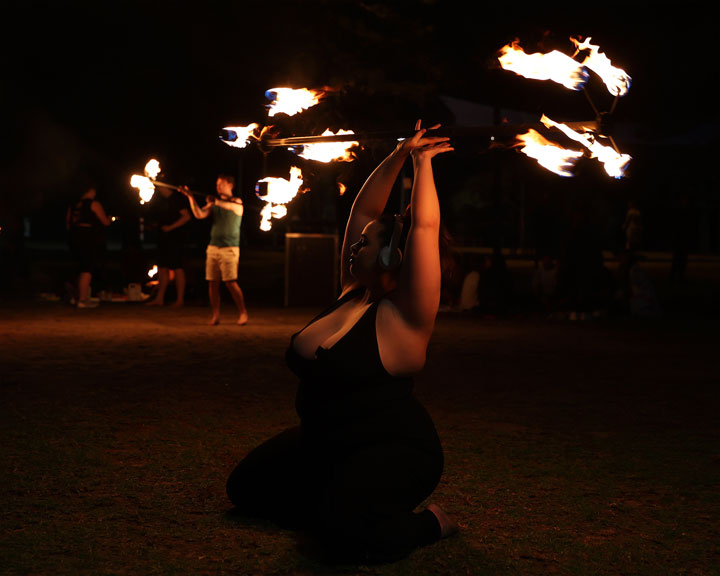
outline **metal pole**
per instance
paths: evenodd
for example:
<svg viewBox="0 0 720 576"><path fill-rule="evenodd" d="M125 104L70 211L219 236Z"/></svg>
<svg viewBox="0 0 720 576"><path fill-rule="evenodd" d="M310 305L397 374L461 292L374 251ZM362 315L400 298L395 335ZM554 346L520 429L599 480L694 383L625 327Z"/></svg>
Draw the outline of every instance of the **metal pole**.
<svg viewBox="0 0 720 576"><path fill-rule="evenodd" d="M335 142L349 142L356 141L362 143L377 141L398 141L412 136L413 132L406 130L392 130L394 131L365 132L349 134L297 136L278 138L264 137L258 142L262 148L289 147L320 143ZM549 130L543 123L512 124L502 124L487 126L468 126L442 127L430 133L434 136L457 138L468 138L505 139L527 131L533 129L539 132L545 132ZM597 130L597 121L566 122L565 124L574 130L586 129Z"/></svg>

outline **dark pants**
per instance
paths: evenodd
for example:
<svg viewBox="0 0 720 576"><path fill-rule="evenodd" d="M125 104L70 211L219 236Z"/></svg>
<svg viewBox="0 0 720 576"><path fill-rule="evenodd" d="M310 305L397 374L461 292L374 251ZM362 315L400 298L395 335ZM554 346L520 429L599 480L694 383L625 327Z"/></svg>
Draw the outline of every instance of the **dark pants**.
<svg viewBox="0 0 720 576"><path fill-rule="evenodd" d="M305 442L300 427L294 427L272 438L255 449L234 469L227 482L228 496L239 514L267 518L284 528L309 530L317 534L334 560L366 563L395 561L409 554L413 549L436 541L440 536L440 527L434 515L427 510L416 514L413 510L431 494L438 482L442 471L442 452L403 442L390 442L359 447L339 453L324 448L320 449Z"/></svg>

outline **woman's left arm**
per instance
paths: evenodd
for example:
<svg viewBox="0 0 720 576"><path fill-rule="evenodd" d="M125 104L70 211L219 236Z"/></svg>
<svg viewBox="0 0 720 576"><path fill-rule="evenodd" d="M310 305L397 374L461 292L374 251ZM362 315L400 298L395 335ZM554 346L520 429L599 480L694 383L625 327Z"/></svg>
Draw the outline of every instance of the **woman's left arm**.
<svg viewBox="0 0 720 576"><path fill-rule="evenodd" d="M408 234L394 303L403 319L410 329L429 336L432 331L439 306L441 290L441 266L439 248L440 216L440 207L433 173L432 160L436 155L454 150L451 143L444 141L413 151L414 180L410 203L411 217L411 227Z"/></svg>

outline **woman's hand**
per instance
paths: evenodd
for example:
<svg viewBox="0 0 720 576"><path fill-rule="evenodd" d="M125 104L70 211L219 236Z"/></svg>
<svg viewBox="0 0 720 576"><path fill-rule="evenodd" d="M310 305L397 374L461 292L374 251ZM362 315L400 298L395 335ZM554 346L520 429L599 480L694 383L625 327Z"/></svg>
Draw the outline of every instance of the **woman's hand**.
<svg viewBox="0 0 720 576"><path fill-rule="evenodd" d="M439 129L440 123L428 128L421 128L421 120L417 120L415 127L415 134L411 137L404 140L398 144L397 150L403 153L415 156L420 152L429 152L434 151L431 157L439 153L449 151L453 149L449 143L449 137L427 136L427 131Z"/></svg>

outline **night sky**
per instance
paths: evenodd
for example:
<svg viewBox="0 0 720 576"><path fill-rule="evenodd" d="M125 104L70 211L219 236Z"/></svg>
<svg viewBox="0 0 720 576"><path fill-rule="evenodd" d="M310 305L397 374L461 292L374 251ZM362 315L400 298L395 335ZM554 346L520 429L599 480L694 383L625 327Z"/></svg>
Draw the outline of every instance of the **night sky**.
<svg viewBox="0 0 720 576"><path fill-rule="evenodd" d="M503 3L479 3L476 13L468 13L466 2L350 2L325 0L300 2L11 2L5 9L3 44L2 106L5 113L0 215L5 230L19 217L40 218L75 197L87 176L98 182L100 197L117 212L134 192L126 185L131 173L140 173L149 157L159 158L168 181L211 192L217 171L236 171L242 161L249 181L260 154L256 149L240 152L223 144L217 136L222 126L254 122L269 125L264 91L276 86L335 88L334 96L305 116L280 124L286 136L330 129L380 130L410 127L416 117L453 124L454 119L440 103L441 96L568 120L594 119L586 97L555 85L527 80L496 68L496 51L517 36L526 51L572 50L569 36L590 36L612 60L634 78L630 93L616 104L614 122L632 127L631 138L617 140L622 151L649 158L640 167L658 179L657 171L670 170L673 182L688 170L696 180L712 180L711 165L683 157L683 167L669 167L665 156L646 152L674 143L684 148L705 145L708 129L717 123L716 97L709 84L715 75L713 18L702 3L682 2L666 7L651 3L606 3L594 8L578 2L548 9ZM613 99L594 87L597 107L608 109ZM632 4L631 15L622 9Z"/></svg>

